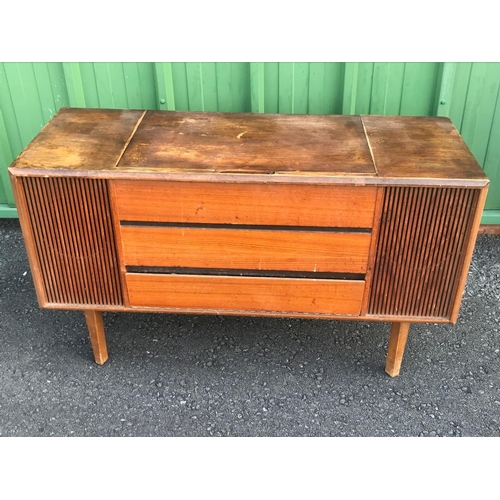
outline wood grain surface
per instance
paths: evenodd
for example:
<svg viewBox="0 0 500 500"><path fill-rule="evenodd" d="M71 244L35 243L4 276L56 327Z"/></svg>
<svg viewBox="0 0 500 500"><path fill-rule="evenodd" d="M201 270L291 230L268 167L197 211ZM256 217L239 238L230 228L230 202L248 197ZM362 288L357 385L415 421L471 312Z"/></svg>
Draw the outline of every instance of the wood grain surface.
<svg viewBox="0 0 500 500"><path fill-rule="evenodd" d="M377 189L373 187L334 186L234 184L158 182L145 180L113 180L117 214L121 221L138 221L239 224L291 226L348 227L365 228L372 228Z"/></svg>
<svg viewBox="0 0 500 500"><path fill-rule="evenodd" d="M279 270L291 270L315 272L366 273L371 235L366 233L309 232L232 229L207 229L203 228L123 226L120 228L124 262L126 266L186 267Z"/></svg>
<svg viewBox="0 0 500 500"><path fill-rule="evenodd" d="M487 177L472 154L449 118L443 117L430 117L366 116L362 115L362 119L373 155L377 172L380 177L407 178L474 179L487 181Z"/></svg>
<svg viewBox="0 0 500 500"><path fill-rule="evenodd" d="M123 157L119 165L120 169L136 169L139 164L151 169L182 171L239 172L268 174L278 172L299 173L327 172L332 175L349 174L375 174L370 153L359 116L304 115L233 113L170 112L148 111Z"/></svg>
<svg viewBox="0 0 500 500"><path fill-rule="evenodd" d="M137 178L143 176L158 179L212 182L347 184L366 185L441 185L467 187L484 187L489 181L449 118L440 117L313 115L195 112L61 108L52 119L11 165L9 170L16 175L31 175L68 176L77 173L82 176L110 178Z"/></svg>
<svg viewBox="0 0 500 500"><path fill-rule="evenodd" d="M231 277L227 276L163 275L127 273L126 278L131 306L211 309L221 311L230 310L249 311L301 312L353 315L358 315L360 311L365 281L351 281L275 278Z"/></svg>
<svg viewBox="0 0 500 500"><path fill-rule="evenodd" d="M143 112L131 110L117 110L61 108L52 119L33 140L14 162L11 167L21 169L35 168L51 170L63 169L68 170L112 170L132 135L136 125Z"/></svg>

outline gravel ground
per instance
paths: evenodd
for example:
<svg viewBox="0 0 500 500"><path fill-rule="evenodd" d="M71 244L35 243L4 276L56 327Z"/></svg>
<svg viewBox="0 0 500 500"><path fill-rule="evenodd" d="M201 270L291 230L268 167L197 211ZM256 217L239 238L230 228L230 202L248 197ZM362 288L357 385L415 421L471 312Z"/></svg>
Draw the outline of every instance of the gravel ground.
<svg viewBox="0 0 500 500"><path fill-rule="evenodd" d="M3 349L0 364L0 436L500 436L500 235L479 235L457 325L412 324L400 376L392 379L383 372L389 332L388 323L156 314L106 313L104 318L110 359L102 368L94 363L82 312L39 310L18 221L0 219L0 343Z"/></svg>

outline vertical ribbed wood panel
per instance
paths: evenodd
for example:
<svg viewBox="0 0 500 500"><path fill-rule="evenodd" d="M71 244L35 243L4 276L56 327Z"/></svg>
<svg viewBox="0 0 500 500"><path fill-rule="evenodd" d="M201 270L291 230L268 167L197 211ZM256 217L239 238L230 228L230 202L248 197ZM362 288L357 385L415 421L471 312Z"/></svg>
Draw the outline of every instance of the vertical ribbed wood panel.
<svg viewBox="0 0 500 500"><path fill-rule="evenodd" d="M461 272L463 254L467 237L478 200L479 190L466 189L416 188L392 187L386 189L379 231L377 257L373 274L368 313L373 315L450 318L454 297L454 289Z"/></svg>
<svg viewBox="0 0 500 500"><path fill-rule="evenodd" d="M25 177L19 179L26 199L35 246L47 299L49 303L103 306L123 304L118 261L111 217L111 211L107 181L98 179Z"/></svg>

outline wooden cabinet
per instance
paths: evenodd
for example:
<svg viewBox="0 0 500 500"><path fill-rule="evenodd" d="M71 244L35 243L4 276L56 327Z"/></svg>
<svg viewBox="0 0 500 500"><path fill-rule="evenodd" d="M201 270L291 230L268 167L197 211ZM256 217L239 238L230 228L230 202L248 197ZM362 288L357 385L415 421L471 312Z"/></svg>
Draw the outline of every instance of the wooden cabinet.
<svg viewBox="0 0 500 500"><path fill-rule="evenodd" d="M101 311L124 311L229 314L385 321L393 323L386 368L390 376L398 375L410 322L456 322L457 316L489 182L448 118L241 114L77 109L62 108L9 168L40 307L84 310L96 361L102 364L108 359Z"/></svg>

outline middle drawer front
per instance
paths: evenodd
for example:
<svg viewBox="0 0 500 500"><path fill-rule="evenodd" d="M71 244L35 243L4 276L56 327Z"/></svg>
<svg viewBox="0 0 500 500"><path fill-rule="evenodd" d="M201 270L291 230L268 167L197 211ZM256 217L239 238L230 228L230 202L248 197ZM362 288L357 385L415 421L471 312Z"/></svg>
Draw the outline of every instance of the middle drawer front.
<svg viewBox="0 0 500 500"><path fill-rule="evenodd" d="M120 229L123 253L124 266L165 267L239 269L303 271L308 272L354 273L361 274L366 273L371 235L368 233L274 230L177 227L138 225L122 225Z"/></svg>

